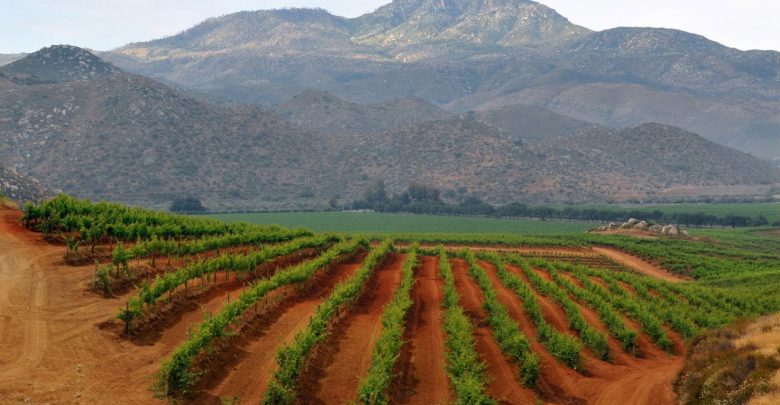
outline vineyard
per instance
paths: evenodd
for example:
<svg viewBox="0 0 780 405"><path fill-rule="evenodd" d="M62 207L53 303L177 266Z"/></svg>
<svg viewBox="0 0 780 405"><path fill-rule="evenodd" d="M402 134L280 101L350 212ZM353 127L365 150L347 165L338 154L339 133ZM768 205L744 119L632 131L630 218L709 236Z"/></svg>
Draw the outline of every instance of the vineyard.
<svg viewBox="0 0 780 405"><path fill-rule="evenodd" d="M4 278L0 308L33 308L23 317L0 317L0 331L16 330L0 337L0 348L21 347L0 374L0 400L26 397L35 402L136 403L322 403L409 404L674 403L679 396L694 404L707 388L678 379L689 348L702 337L736 322L780 311L780 242L760 233L738 233L693 240L634 239L626 236L573 234L501 237L460 234L400 234L369 238L179 216L103 203L91 203L62 196L22 210L3 209L1 252L18 245L19 257L0 258L0 277L26 259L30 279ZM605 255L600 250L622 255L665 274L662 278ZM89 257L88 263L67 264L63 258L71 253ZM739 383L752 380L748 372Z"/></svg>

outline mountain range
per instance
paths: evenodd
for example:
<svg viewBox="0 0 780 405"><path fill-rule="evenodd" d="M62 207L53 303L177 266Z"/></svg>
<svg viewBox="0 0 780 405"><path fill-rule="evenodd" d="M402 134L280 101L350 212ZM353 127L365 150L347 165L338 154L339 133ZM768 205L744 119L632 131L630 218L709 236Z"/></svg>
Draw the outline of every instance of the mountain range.
<svg viewBox="0 0 780 405"><path fill-rule="evenodd" d="M211 19L176 36L98 54L73 46L51 46L0 67L0 162L16 172L35 177L44 184L79 196L160 207L180 196L197 196L211 209L323 209L331 199L347 204L377 181L385 181L390 191L399 191L414 182L437 186L453 201L475 195L489 202L595 202L649 199L672 187L715 187L780 183L780 172L766 161L723 145L730 145L770 159L779 152L773 112L780 104L777 53L734 51L695 35L670 30L628 29L593 32L575 25L544 5L525 0L402 0L354 20L333 16L322 10L281 10L238 13ZM697 125L713 129L695 135Z"/></svg>
<svg viewBox="0 0 780 405"><path fill-rule="evenodd" d="M543 107L573 118L617 129L653 121L680 127L715 141L768 159L780 158L780 53L772 51L740 51L726 47L698 35L675 30L625 27L596 32L576 25L545 5L526 0L397 0L371 13L351 19L334 16L323 10L296 9L244 12L213 18L179 34L164 39L128 45L102 55L125 70L189 88L225 102L279 104L308 89L318 89L356 103L373 103L416 96L453 112L490 109L519 104Z"/></svg>

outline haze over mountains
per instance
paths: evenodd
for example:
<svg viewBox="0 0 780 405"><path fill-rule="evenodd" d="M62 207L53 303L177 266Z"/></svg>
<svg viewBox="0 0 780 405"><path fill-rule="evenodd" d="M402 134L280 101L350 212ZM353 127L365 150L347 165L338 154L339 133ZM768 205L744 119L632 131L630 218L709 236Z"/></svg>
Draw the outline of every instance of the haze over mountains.
<svg viewBox="0 0 780 405"><path fill-rule="evenodd" d="M474 193L488 202L597 202L652 197L668 187L780 183L780 172L764 160L715 144L691 132L661 124L672 124L764 158L780 157L780 53L734 51L698 36L677 31L636 28L593 32L575 25L542 4L522 0L402 0L354 20L333 16L322 10L288 10L244 12L211 19L176 36L128 46L98 56L79 48L64 45L46 48L0 68L0 161L51 186L81 196L158 206L179 196L197 196L215 209L322 208L332 198L343 204L359 197L370 184L383 179L393 192L415 181L439 187L458 199Z"/></svg>
<svg viewBox="0 0 780 405"><path fill-rule="evenodd" d="M373 102L415 96L457 112L497 108L518 104L541 106L577 119L618 128L652 121L677 126L766 159L780 156L780 53L768 51L737 51L700 36L679 31L648 28L619 28L596 33L578 26L542 4L524 0L404 0L394 2L360 18L349 19L333 16L322 10L285 10L246 12L210 19L176 36L150 42L131 44L104 55L122 68L238 102L276 104L313 87L354 102Z"/></svg>

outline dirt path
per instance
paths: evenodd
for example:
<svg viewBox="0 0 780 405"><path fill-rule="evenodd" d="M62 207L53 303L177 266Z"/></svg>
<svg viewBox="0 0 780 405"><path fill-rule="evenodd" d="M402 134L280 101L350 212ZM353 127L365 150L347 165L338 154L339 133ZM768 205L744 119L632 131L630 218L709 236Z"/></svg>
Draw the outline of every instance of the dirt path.
<svg viewBox="0 0 780 405"><path fill-rule="evenodd" d="M25 229L18 224L21 212L13 210L0 210L0 365L0 403L9 399L39 403L112 403L117 404L164 403L153 399L148 388L152 384L151 376L159 368L159 359L166 354L161 345L139 347L129 342L119 340L113 332L101 330L97 325L116 318L119 300L103 298L83 289L94 272L94 266L72 267L66 266L63 261L64 247L46 244L40 236Z"/></svg>
<svg viewBox="0 0 780 405"><path fill-rule="evenodd" d="M594 247L593 250L613 260L618 263L628 267L640 273L663 280L671 282L681 282L688 281L687 279L671 273L656 266L624 252L614 249L602 247Z"/></svg>
<svg viewBox="0 0 780 405"><path fill-rule="evenodd" d="M645 365L641 372L630 372L619 374L613 379L605 383L601 388L598 395L589 402L595 405L636 404L675 404L677 398L672 389L673 380L683 364L682 357L679 357L679 361L659 361L652 365Z"/></svg>
<svg viewBox="0 0 780 405"><path fill-rule="evenodd" d="M452 260L452 266L456 287L461 295L460 304L476 324L474 332L477 350L482 360L486 363L488 376L490 380L488 388L488 394L499 402L507 404L530 404L535 402L537 396L532 390L522 387L517 379L520 370L504 356L495 340L491 329L488 323L486 311L482 308L483 296L479 287L468 275L467 264L461 259Z"/></svg>
<svg viewBox="0 0 780 405"><path fill-rule="evenodd" d="M446 371L444 355L446 348L446 338L443 328L442 302L444 285L439 273L437 257L426 256L421 258L416 277L416 282L412 292L414 303L407 319L407 335L409 340L406 346L410 353L410 358L406 368L401 370L399 388L403 390L395 395L394 402L406 404L445 404L451 402L449 380Z"/></svg>
<svg viewBox="0 0 780 405"><path fill-rule="evenodd" d="M197 403L209 403L220 404L222 399L231 398L240 398L243 403L260 403L273 373L277 367L276 350L283 345L291 342L297 333L308 325L309 320L319 306L330 293L335 285L353 275L362 262L364 255L357 255L353 260L339 265L330 271L333 276L326 278L302 299L283 309L278 315L262 326L258 325L257 330L249 330L242 334L246 340L231 352L236 353L236 364L228 366L223 379L206 392L202 393Z"/></svg>
<svg viewBox="0 0 780 405"><path fill-rule="evenodd" d="M405 259L404 255L393 255L388 262L377 271L363 298L354 308L342 326L332 334L328 342L335 342L335 346L324 349L323 354L327 354L323 365L312 371L311 376L317 378L316 384L300 384L307 386L302 387L300 397L303 403L341 404L356 399L359 383L370 367L372 351L376 340L381 333L381 318L385 305L389 303L401 280L401 269Z"/></svg>

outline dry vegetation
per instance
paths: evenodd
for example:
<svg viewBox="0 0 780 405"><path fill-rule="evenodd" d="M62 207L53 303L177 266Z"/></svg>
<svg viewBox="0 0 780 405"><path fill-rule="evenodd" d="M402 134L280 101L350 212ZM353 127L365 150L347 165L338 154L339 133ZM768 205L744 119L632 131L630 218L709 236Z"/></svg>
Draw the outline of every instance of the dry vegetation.
<svg viewBox="0 0 780 405"><path fill-rule="evenodd" d="M777 404L780 399L780 315L775 314L752 321L743 320L724 328L709 332L697 338L692 344L685 367L676 381L676 387L684 404L705 404L717 402L723 404Z"/></svg>

